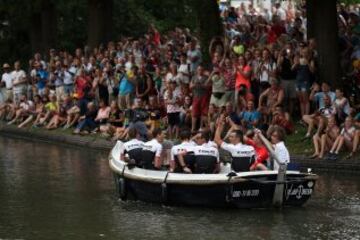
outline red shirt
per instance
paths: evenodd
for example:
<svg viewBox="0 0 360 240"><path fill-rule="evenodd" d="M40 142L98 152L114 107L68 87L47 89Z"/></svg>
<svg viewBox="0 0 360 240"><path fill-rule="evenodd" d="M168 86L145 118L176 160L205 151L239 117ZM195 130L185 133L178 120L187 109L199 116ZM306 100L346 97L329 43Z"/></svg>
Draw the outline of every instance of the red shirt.
<svg viewBox="0 0 360 240"><path fill-rule="evenodd" d="M251 86L250 81L250 77L246 77L243 75L238 71L237 70L236 77L236 86L235 84L236 89L240 89L241 84L242 85L246 85L245 86L249 92ZM251 71L251 67L248 65L247 65L243 67L242 71L245 73L249 72Z"/></svg>
<svg viewBox="0 0 360 240"><path fill-rule="evenodd" d="M78 99L80 99L84 97L85 91L84 91L87 86L88 86L88 82L87 77L83 76L78 76L75 81L75 87L76 91L75 91L78 97Z"/></svg>
<svg viewBox="0 0 360 240"><path fill-rule="evenodd" d="M264 163L269 157L269 153L265 146L260 146L262 147L257 146L253 140L252 139L248 139L245 143L254 147L256 155L256 159L254 164L253 165L255 166L259 164L260 163Z"/></svg>

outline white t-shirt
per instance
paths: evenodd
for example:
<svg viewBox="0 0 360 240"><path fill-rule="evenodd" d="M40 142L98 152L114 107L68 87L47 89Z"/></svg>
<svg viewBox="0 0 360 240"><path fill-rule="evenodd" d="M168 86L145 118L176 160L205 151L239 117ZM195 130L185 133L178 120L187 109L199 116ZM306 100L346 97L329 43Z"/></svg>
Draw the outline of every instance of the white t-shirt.
<svg viewBox="0 0 360 240"><path fill-rule="evenodd" d="M164 94L164 99L165 101L169 101L170 102L166 104L167 112L168 113L173 113L180 112L181 110L181 108L176 102L177 99L181 99L181 93L179 89L177 88L173 91L172 96L172 97L170 100L170 95L168 89Z"/></svg>
<svg viewBox="0 0 360 240"><path fill-rule="evenodd" d="M262 70L261 68L260 72L260 82L270 82L270 77L271 77L269 73L270 73L276 70L276 63L274 62L270 62L272 63L263 63L260 67L260 68L265 67L266 70Z"/></svg>
<svg viewBox="0 0 360 240"><path fill-rule="evenodd" d="M191 142L184 142L178 145L173 146L171 150L171 161L175 161L175 156L182 152L182 151L191 152L191 147L194 147L194 144Z"/></svg>
<svg viewBox="0 0 360 240"><path fill-rule="evenodd" d="M4 82L5 84L6 89L12 89L13 85L13 79L11 73L4 73L2 76L1 82Z"/></svg>
<svg viewBox="0 0 360 240"><path fill-rule="evenodd" d="M25 71L21 70L18 71L14 70L11 74L13 80L13 84L16 84L24 80L25 77L26 79L26 76Z"/></svg>
<svg viewBox="0 0 360 240"><path fill-rule="evenodd" d="M144 142L143 149L143 150L148 151L155 153L155 157L160 157L162 152L162 146L156 139L152 139L152 140L145 143Z"/></svg>
<svg viewBox="0 0 360 240"><path fill-rule="evenodd" d="M245 157L249 157L250 158L255 156L255 151L254 147L240 143L239 143L235 145L224 142L221 144L221 148L229 152L233 158Z"/></svg>
<svg viewBox="0 0 360 240"><path fill-rule="evenodd" d="M20 103L20 108L24 109L25 110L29 110L34 108L34 103L30 100L28 100L28 101Z"/></svg>
<svg viewBox="0 0 360 240"><path fill-rule="evenodd" d="M141 141L137 139L133 139L127 142L125 142L123 146L124 146L122 153L123 154L131 154L132 152L133 151L138 149L142 149L144 145L144 142ZM125 159L120 159L123 160Z"/></svg>
<svg viewBox="0 0 360 240"><path fill-rule="evenodd" d="M290 156L288 151L283 141L278 143L274 145L274 150L275 154L280 162L281 163L283 163L288 164L290 161ZM274 161L274 170L278 170L279 169L279 165L275 159Z"/></svg>
<svg viewBox="0 0 360 240"><path fill-rule="evenodd" d="M217 148L211 147L205 144L204 144L200 146L199 145L191 148L190 150L193 152L194 152L195 157L204 157L202 158L211 157L215 157L218 163L220 161L219 157L219 153Z"/></svg>
<svg viewBox="0 0 360 240"><path fill-rule="evenodd" d="M190 80L189 79L189 65L187 64L181 64L178 68L179 78L180 82L186 84L188 84Z"/></svg>
<svg viewBox="0 0 360 240"><path fill-rule="evenodd" d="M67 85L73 84L73 75L68 71L64 71L64 79L63 77L64 81L64 84Z"/></svg>

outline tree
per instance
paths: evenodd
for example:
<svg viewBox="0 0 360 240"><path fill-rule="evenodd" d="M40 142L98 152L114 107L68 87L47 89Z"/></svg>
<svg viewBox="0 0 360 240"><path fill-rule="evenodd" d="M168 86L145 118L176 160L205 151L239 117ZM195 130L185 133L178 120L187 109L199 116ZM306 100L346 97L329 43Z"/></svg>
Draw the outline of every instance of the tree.
<svg viewBox="0 0 360 240"><path fill-rule="evenodd" d="M202 53L203 57L203 61L205 65L209 65L211 61L208 50L209 45L213 37L218 36L223 36L223 28L220 16L219 8L218 4L216 0L198 0L196 1L192 1L192 5L196 14L196 18L198 22L198 27Z"/></svg>
<svg viewBox="0 0 360 240"><path fill-rule="evenodd" d="M333 86L341 85L340 76L339 50L338 41L338 34L337 11L336 6L337 0L320 1L316 0L308 0L306 4L308 23L308 39L313 38L317 41L318 61L318 72L320 81L329 82Z"/></svg>
<svg viewBox="0 0 360 240"><path fill-rule="evenodd" d="M39 52L45 54L51 48L56 46L57 24L57 13L55 5L53 1L45 0L37 0L31 5L29 10L30 20L29 34L30 38L32 52Z"/></svg>
<svg viewBox="0 0 360 240"><path fill-rule="evenodd" d="M113 30L113 0L87 0L88 8L88 45L91 49L97 46L101 43L105 43L112 40Z"/></svg>

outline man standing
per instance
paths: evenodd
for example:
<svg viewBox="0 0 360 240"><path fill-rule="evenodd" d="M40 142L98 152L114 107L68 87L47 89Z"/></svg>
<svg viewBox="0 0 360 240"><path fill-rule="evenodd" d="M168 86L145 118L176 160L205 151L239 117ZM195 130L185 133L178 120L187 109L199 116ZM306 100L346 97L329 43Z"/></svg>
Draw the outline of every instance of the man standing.
<svg viewBox="0 0 360 240"><path fill-rule="evenodd" d="M201 126L202 127L207 121L207 115L209 102L208 85L207 79L209 78L204 74L204 69L202 66L198 66L196 74L193 78L190 84L190 89L191 89L193 93L192 114L192 132L195 132L197 129L197 121L200 117L201 121L200 127Z"/></svg>
<svg viewBox="0 0 360 240"><path fill-rule="evenodd" d="M26 75L25 71L21 69L20 61L16 61L14 64L14 70L11 74L13 83L13 97L14 103L18 104L20 101L20 96L24 94L26 94L27 88L27 82Z"/></svg>
<svg viewBox="0 0 360 240"><path fill-rule="evenodd" d="M62 69L62 65L60 61L58 61L54 64L56 65L56 69L54 73L55 77L55 81L54 81L56 93L58 103L60 101L64 95L64 72Z"/></svg>
<svg viewBox="0 0 360 240"><path fill-rule="evenodd" d="M4 101L6 101L9 99L13 99L13 83L12 76L10 72L10 65L6 63L3 66L3 68L4 72L1 79L1 85L2 89L5 88L2 92L3 92L4 97Z"/></svg>

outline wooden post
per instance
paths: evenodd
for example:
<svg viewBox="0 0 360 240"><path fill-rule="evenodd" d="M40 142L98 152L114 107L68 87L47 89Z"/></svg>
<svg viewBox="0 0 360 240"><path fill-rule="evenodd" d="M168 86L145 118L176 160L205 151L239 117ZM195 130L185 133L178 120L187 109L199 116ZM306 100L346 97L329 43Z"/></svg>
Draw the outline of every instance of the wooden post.
<svg viewBox="0 0 360 240"><path fill-rule="evenodd" d="M281 207L283 203L284 191L284 183L286 179L286 174L287 166L288 165L281 162L278 157L275 153L271 144L260 132L259 136L262 141L274 159L279 165L278 173L276 181L277 181L274 192L273 199L273 206L277 207Z"/></svg>

